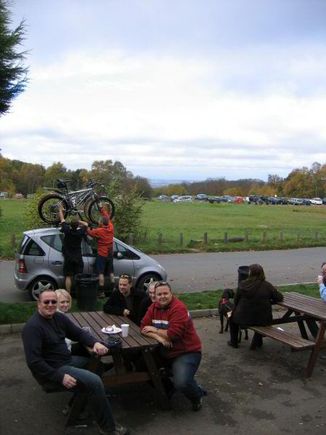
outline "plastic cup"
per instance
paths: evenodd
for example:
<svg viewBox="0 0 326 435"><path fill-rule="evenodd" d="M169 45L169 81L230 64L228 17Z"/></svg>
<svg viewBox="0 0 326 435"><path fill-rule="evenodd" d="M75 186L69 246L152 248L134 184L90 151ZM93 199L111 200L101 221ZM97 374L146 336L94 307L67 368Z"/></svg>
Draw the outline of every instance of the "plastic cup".
<svg viewBox="0 0 326 435"><path fill-rule="evenodd" d="M121 324L122 336L123 337L127 337L129 332L129 324Z"/></svg>

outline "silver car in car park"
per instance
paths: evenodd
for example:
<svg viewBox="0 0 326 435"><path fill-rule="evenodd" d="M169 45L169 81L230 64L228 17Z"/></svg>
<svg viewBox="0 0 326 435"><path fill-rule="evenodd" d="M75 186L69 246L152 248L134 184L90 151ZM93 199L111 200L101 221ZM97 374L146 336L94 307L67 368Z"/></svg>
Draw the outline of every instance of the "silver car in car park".
<svg viewBox="0 0 326 435"><path fill-rule="evenodd" d="M45 285L50 284L54 289L64 287L62 244L64 235L60 232L59 228L42 228L24 232L22 241L16 255L16 261L14 273L15 285L19 289L28 291L32 299L36 299L39 292ZM116 279L122 274L127 274L133 277L133 283L136 288L145 290L148 284L152 280L167 280L167 275L166 270L156 261L138 249L127 244L115 238L114 241L114 272ZM83 240L82 245L82 251L84 266L84 273L94 273L93 269L96 255L91 244L87 240Z"/></svg>

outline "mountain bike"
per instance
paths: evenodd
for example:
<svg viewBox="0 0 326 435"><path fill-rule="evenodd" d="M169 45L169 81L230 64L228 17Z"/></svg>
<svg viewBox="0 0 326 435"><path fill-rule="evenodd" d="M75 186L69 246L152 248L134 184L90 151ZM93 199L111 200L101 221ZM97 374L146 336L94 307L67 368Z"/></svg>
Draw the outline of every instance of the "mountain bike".
<svg viewBox="0 0 326 435"><path fill-rule="evenodd" d="M101 206L106 208L112 220L115 213L115 206L111 199L104 195L99 194L94 190L95 186L100 186L103 188L105 187L94 181L90 181L86 186L86 188L74 191L69 191L67 183L70 181L68 180L57 179L57 188L47 188L53 191L52 192L42 197L38 204L38 212L41 219L48 224L56 224L59 222L58 211L61 206L65 218L69 215L77 215L81 219L85 219L97 225L99 219L101 216L100 210Z"/></svg>

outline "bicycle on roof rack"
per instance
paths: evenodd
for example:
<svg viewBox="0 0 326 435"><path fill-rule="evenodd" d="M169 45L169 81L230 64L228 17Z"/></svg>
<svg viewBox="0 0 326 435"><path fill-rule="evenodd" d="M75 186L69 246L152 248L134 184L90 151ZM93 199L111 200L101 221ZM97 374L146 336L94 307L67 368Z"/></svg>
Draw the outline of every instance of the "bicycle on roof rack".
<svg viewBox="0 0 326 435"><path fill-rule="evenodd" d="M42 197L38 204L38 212L41 219L48 224L56 224L59 222L58 213L59 208L62 207L63 213L65 218L69 215L78 215L80 219L85 219L95 224L97 223L101 215L100 210L101 207L105 207L112 219L115 213L115 206L111 199L104 195L98 193L94 190L95 186L99 186L103 188L105 187L94 181L89 181L86 186L86 188L74 191L69 191L67 184L69 180L57 179L57 188L45 188L53 191L52 192Z"/></svg>

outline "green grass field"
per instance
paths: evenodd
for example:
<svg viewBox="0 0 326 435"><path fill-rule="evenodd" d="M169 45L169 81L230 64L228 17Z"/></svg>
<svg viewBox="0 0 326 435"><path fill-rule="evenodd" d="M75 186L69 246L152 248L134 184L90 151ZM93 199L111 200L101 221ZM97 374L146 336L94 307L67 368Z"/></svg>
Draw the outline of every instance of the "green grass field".
<svg viewBox="0 0 326 435"><path fill-rule="evenodd" d="M142 223L141 235L134 239L134 244L148 253L206 251L222 251L276 249L282 249L312 246L324 246L326 239L326 206L260 206L244 204L211 204L203 202L183 203L167 203L156 201L145 202ZM25 225L23 216L27 200L1 200L0 205L1 209L0 224L0 256L7 258L12 258L15 250L15 245L21 238L23 231L28 229ZM207 241L203 234L207 233ZM226 233L228 242L225 242ZM242 237L241 241L235 240Z"/></svg>

